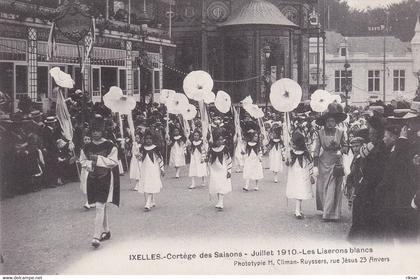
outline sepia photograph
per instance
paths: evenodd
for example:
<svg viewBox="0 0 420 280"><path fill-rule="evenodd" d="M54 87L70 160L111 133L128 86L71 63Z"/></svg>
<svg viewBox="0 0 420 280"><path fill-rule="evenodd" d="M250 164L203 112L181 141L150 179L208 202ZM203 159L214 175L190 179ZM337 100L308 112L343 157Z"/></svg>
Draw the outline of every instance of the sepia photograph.
<svg viewBox="0 0 420 280"><path fill-rule="evenodd" d="M0 0L0 273L3 279L86 279L101 276L247 275L367 277L399 275L396 279L415 280L420 278L420 0Z"/></svg>

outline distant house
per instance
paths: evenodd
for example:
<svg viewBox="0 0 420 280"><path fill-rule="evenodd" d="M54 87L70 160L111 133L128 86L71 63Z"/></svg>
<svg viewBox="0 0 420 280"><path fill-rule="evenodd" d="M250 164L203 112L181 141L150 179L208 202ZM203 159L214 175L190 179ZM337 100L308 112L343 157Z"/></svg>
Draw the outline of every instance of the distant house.
<svg viewBox="0 0 420 280"><path fill-rule="evenodd" d="M420 65L420 20L416 26L416 32L411 42L403 42L396 38L391 36L381 37L377 36L351 37L345 37L338 33L331 31L326 32L325 82L327 91L344 96L348 86L348 93L349 103L355 105L361 105L383 99L387 103L398 98L412 99L418 89ZM320 55L319 72L317 57L318 49L317 38L311 38L309 59L310 67L310 85L312 90L316 90L318 83L322 88L322 38L320 38ZM386 45L385 68L385 97L384 94L384 40ZM344 65L348 62L347 77L348 85L346 85L346 73ZM320 76L317 80L318 72Z"/></svg>

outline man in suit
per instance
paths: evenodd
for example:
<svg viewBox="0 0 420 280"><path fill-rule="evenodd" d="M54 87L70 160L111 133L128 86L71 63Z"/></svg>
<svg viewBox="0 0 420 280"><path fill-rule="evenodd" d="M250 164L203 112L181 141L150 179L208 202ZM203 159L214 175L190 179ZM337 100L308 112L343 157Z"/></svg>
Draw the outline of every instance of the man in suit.
<svg viewBox="0 0 420 280"><path fill-rule="evenodd" d="M391 148L390 156L385 165L383 178L376 188L375 197L375 201L379 214L381 230L384 234L384 241L413 241L417 239L419 226L418 213L411 206L413 198L418 190L418 183L415 178L415 167L412 160L411 146L408 139L408 126L404 125L401 129L401 125L386 125L385 132L383 140L386 146Z"/></svg>

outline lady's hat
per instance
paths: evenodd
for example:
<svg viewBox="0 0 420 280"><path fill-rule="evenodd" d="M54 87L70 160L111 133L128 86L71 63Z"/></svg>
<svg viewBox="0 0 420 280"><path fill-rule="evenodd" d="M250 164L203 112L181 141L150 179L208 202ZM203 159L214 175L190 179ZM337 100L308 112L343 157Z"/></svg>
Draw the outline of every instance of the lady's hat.
<svg viewBox="0 0 420 280"><path fill-rule="evenodd" d="M91 122L91 131L104 131L105 129L105 121L102 115L98 114L95 114L95 115Z"/></svg>
<svg viewBox="0 0 420 280"><path fill-rule="evenodd" d="M48 116L44 122L46 124L51 124L57 122L57 120L56 116L49 116L49 118Z"/></svg>
<svg viewBox="0 0 420 280"><path fill-rule="evenodd" d="M354 146L359 145L365 143L366 143L366 142L365 138L361 137L355 137L351 139L350 142L350 146Z"/></svg>
<svg viewBox="0 0 420 280"><path fill-rule="evenodd" d="M343 108L340 104L336 103L332 103L328 105L327 112L325 113L316 120L316 124L322 126L324 126L328 118L334 118L337 124L343 122L347 117L347 115L343 112Z"/></svg>
<svg viewBox="0 0 420 280"><path fill-rule="evenodd" d="M409 109L394 109L393 111L393 115L388 117L387 119L392 120L404 120L409 118L405 118L406 115L412 111Z"/></svg>
<svg viewBox="0 0 420 280"><path fill-rule="evenodd" d="M410 111L403 116L404 119L408 119L415 118L420 116L420 101L412 101L410 108Z"/></svg>
<svg viewBox="0 0 420 280"><path fill-rule="evenodd" d="M380 131L382 131L384 128L384 119L380 113L374 112L372 116L368 117L366 120L369 126L374 129Z"/></svg>
<svg viewBox="0 0 420 280"><path fill-rule="evenodd" d="M30 114L30 117L33 119L41 117L43 114L38 110L34 110L36 111L32 111Z"/></svg>
<svg viewBox="0 0 420 280"><path fill-rule="evenodd" d="M306 150L306 142L305 137L301 132L297 131L296 131L294 132L293 132L291 140L293 144L294 145L296 150Z"/></svg>

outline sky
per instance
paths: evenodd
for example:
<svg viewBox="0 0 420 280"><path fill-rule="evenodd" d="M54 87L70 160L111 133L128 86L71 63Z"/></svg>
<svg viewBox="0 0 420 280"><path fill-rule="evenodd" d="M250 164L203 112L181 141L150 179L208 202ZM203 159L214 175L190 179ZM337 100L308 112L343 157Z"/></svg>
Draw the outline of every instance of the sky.
<svg viewBox="0 0 420 280"><path fill-rule="evenodd" d="M402 0L346 0L349 5L350 6L359 9L364 9L368 7L368 6L375 7L380 6L384 6L388 4L402 2Z"/></svg>

